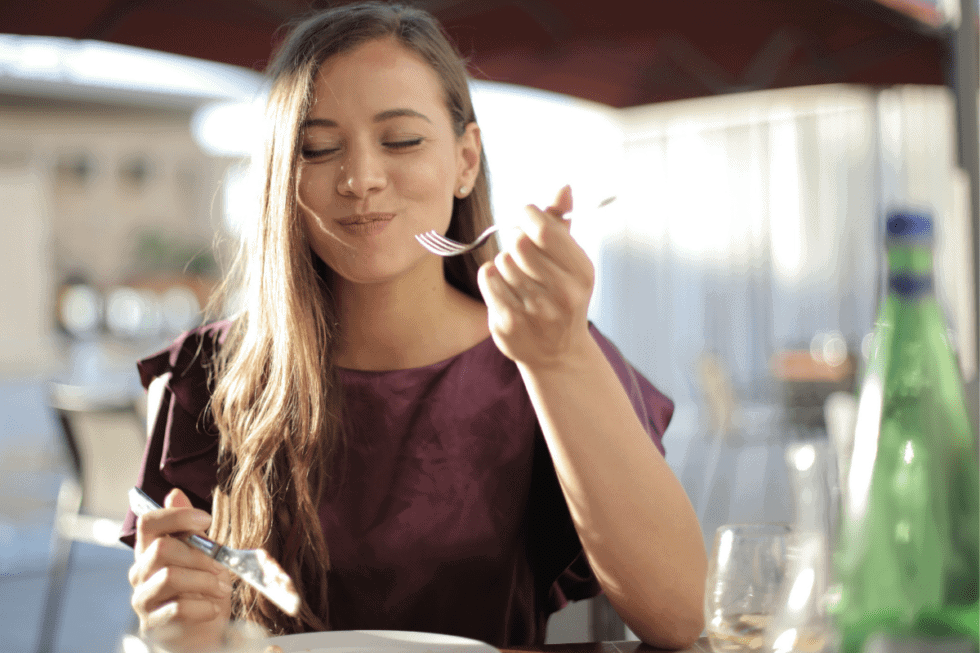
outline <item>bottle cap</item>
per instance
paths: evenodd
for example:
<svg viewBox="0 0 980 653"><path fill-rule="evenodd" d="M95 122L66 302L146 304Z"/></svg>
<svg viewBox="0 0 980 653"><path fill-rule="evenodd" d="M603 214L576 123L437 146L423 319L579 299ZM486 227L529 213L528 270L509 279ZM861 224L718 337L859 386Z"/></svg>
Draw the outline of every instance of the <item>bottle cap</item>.
<svg viewBox="0 0 980 653"><path fill-rule="evenodd" d="M931 218L926 215L904 211L900 212L893 212L889 214L886 226L887 239L913 239L918 240L931 239L933 235L933 224Z"/></svg>

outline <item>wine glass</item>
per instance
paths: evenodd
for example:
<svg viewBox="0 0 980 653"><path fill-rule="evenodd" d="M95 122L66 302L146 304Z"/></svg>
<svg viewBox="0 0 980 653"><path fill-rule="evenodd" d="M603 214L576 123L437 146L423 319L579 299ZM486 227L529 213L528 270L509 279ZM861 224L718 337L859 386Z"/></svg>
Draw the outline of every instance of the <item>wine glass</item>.
<svg viewBox="0 0 980 653"><path fill-rule="evenodd" d="M786 568L788 539L792 528L786 523L725 524L716 530L708 570L704 607L707 633L712 649L718 653L730 653L734 651L757 651L765 645L768 626L776 609Z"/></svg>

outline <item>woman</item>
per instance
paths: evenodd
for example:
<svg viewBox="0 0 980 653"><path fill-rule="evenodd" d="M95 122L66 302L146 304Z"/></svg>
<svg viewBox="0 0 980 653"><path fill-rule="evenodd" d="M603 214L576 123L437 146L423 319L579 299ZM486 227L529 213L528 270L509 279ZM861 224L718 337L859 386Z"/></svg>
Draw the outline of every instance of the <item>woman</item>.
<svg viewBox="0 0 980 653"><path fill-rule="evenodd" d="M245 308L235 319L195 330L139 367L155 408L140 486L167 507L128 522L122 538L135 547L133 605L144 631L170 624L185 648L207 649L234 618L255 621L278 633L328 629L381 628L443 632L474 637L500 646L543 642L548 616L566 602L604 591L630 628L647 643L664 648L684 648L701 634L705 555L698 523L685 493L663 459L660 438L672 411L671 403L630 367L586 319L594 277L590 261L568 233L569 188L545 211L530 206L513 250L495 255L489 245L466 256L442 259L421 249L413 235L433 229L465 242L490 224L487 172L462 62L432 17L418 10L371 3L328 10L296 26L272 64L262 218L245 240L234 278L245 296ZM170 534L202 531L234 547L265 548L289 571L305 603L294 619Z"/></svg>

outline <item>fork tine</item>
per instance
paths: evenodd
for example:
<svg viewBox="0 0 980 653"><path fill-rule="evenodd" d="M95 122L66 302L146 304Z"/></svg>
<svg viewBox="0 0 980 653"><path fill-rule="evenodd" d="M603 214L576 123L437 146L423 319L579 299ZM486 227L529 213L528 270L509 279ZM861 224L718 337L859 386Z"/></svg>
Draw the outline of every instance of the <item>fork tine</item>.
<svg viewBox="0 0 980 653"><path fill-rule="evenodd" d="M453 255L463 253L472 249L472 245L457 242L442 235L435 231L428 232L429 240L434 246L447 255Z"/></svg>
<svg viewBox="0 0 980 653"><path fill-rule="evenodd" d="M433 230L422 234L417 234L416 238L420 244L431 252L443 256L449 256L460 252L462 246L442 236Z"/></svg>
<svg viewBox="0 0 980 653"><path fill-rule="evenodd" d="M433 243L442 244L453 249L463 245L445 236L434 230L427 232Z"/></svg>
<svg viewBox="0 0 980 653"><path fill-rule="evenodd" d="M434 232L434 240L448 252L455 254L460 254L469 251L479 245L479 243L472 243L468 244L458 242Z"/></svg>
<svg viewBox="0 0 980 653"><path fill-rule="evenodd" d="M454 251L458 248L459 244L433 230L420 235L420 239L424 239L426 243L441 250L448 251Z"/></svg>
<svg viewBox="0 0 980 653"><path fill-rule="evenodd" d="M440 256L452 256L458 253L458 248L446 245L430 240L424 239L420 239L420 243L431 252Z"/></svg>
<svg viewBox="0 0 980 653"><path fill-rule="evenodd" d="M445 257L454 256L468 252L484 244L492 234L498 230L498 225L492 225L477 237L472 243L466 244L452 240L433 230L415 236L418 242L432 253Z"/></svg>

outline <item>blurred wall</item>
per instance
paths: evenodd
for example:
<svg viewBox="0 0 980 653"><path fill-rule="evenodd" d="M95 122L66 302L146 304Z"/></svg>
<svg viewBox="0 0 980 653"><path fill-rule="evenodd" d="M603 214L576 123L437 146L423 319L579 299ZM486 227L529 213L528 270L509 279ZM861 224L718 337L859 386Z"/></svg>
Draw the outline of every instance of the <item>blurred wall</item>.
<svg viewBox="0 0 980 653"><path fill-rule="evenodd" d="M50 367L53 358L50 343L52 284L52 263L49 246L50 234L47 205L45 201L43 180L29 167L27 151L0 150L0 209L3 213L4 234L0 242L0 342L0 375L8 376L21 370Z"/></svg>
<svg viewBox="0 0 980 653"><path fill-rule="evenodd" d="M220 233L221 201L216 191L228 161L203 154L190 135L190 109L90 103L52 98L0 96L0 222L7 227L0 242L0 275L10 283L0 284L0 375L44 374L55 358L56 295L58 287L68 279L86 280L103 291L123 282L181 274L182 266L195 257L210 256L216 233Z"/></svg>

